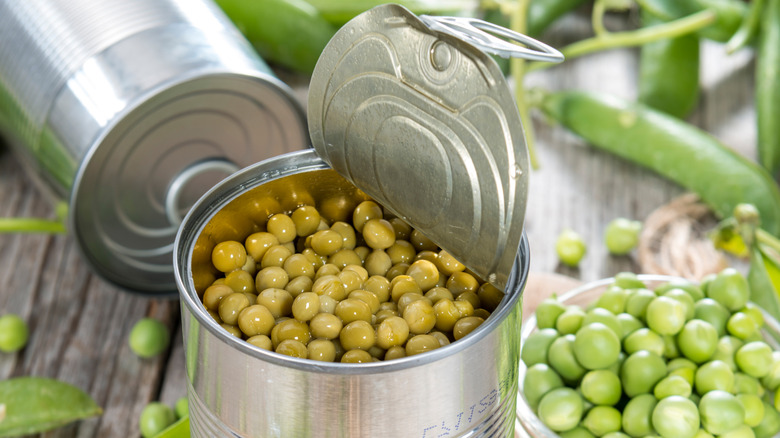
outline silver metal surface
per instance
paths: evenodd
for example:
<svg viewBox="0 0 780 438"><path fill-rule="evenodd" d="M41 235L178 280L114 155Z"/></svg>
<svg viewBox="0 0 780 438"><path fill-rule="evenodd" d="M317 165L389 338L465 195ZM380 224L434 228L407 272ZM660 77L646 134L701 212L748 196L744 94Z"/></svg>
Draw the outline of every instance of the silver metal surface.
<svg viewBox="0 0 780 438"><path fill-rule="evenodd" d="M529 177L528 156L523 130L514 98L497 64L480 49L452 35L435 30L406 9L396 5L384 5L363 13L342 27L326 47L314 71L309 90L308 111L310 132L314 148L325 161L347 179L456 257L477 274L500 288L505 287L522 234Z"/></svg>
<svg viewBox="0 0 780 438"><path fill-rule="evenodd" d="M174 255L177 282L181 295L183 331L189 390L192 435L196 437L230 436L253 437L511 437L514 426L521 317L521 295L527 279L529 260L527 241L523 238L509 278L505 297L489 319L467 337L429 353L390 361L361 364L325 363L293 358L261 349L230 335L207 314L197 294L214 281L208 268L212 247L222 239L241 239L264 224L271 212L288 211L303 202L313 202L326 217L333 218L346 214L367 196L327 166L312 150L290 153L252 166L233 175L208 192L188 213L177 237Z"/></svg>
<svg viewBox="0 0 780 438"><path fill-rule="evenodd" d="M563 55L557 50L537 40L503 27L479 19L467 17L438 17L423 15L418 17L431 29L448 34L467 42L485 52L506 58L515 57L537 61L558 63L564 60ZM509 41L514 41L528 47L513 44ZM496 35L508 39L508 41L496 37Z"/></svg>
<svg viewBox="0 0 780 438"><path fill-rule="evenodd" d="M70 200L69 227L86 259L98 274L122 288L148 294L176 294L171 256L179 219L208 188L241 167L309 145L304 114L288 87L272 76L270 70L211 0L40 0L32 1L0 0L0 133L5 136L32 171L55 196Z"/></svg>

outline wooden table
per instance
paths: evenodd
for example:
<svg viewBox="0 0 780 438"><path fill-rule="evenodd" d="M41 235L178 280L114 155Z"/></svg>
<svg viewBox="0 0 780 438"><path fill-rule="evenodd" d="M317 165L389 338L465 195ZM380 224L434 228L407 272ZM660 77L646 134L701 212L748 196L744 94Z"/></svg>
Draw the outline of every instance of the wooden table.
<svg viewBox="0 0 780 438"><path fill-rule="evenodd" d="M0 354L0 379L29 375L54 377L75 384L90 394L104 410L103 415L43 435L49 437L130 437L139 435L137 422L143 406L156 399L170 404L186 393L178 301L152 299L120 291L90 272L72 238L66 235L0 235L0 313L16 312L27 320L32 331L28 346L19 354ZM643 220L654 210L682 193L682 189L646 170L596 150L559 128L550 126L537 114L533 122L541 168L532 173L525 225L530 244L532 278L526 290L526 303L532 305L542 296L568 286L549 274L563 274L574 282L595 280L624 270L641 271L635 253L626 257L609 256L602 242L603 229L610 220L619 216ZM726 57L720 44L707 43L702 50L701 105L689 119L745 155L753 157L755 136L753 103L753 57L749 51ZM552 89L575 88L603 91L627 98L636 97L638 51L627 49L598 53L530 74L526 85ZM51 205L21 168L9 148L0 146L0 216L54 217ZM138 359L127 346L127 336L133 324L146 315L163 320L173 332L171 352L149 360ZM577 230L587 242L588 252L577 270L559 265L553 243L563 227ZM588 17L583 13L558 22L543 39L557 48L590 32ZM305 100L307 78L278 72L280 77L295 87L301 100ZM623 21L623 15L609 18Z"/></svg>

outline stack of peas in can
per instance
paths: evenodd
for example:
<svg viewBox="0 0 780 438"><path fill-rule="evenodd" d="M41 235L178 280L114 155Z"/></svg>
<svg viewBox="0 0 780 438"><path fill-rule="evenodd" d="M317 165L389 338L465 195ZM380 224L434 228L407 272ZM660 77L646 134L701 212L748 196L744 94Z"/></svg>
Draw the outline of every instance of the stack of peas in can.
<svg viewBox="0 0 780 438"><path fill-rule="evenodd" d="M304 205L291 212L275 214L269 218L264 231L251 234L243 241L222 241L212 250L212 263L223 275L203 292L202 301L209 314L231 334L261 348L290 356L328 362L361 363L401 358L434 350L464 337L485 321L505 295L501 290L480 280L452 256L402 220L388 213L378 204L369 200L359 204L352 212L352 224L342 221L328 223L314 206Z"/></svg>

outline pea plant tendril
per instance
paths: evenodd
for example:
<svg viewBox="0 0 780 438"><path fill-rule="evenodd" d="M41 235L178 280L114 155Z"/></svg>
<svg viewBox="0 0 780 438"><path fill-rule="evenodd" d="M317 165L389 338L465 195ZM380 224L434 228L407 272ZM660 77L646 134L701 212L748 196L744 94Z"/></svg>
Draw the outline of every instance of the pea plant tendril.
<svg viewBox="0 0 780 438"><path fill-rule="evenodd" d="M675 20L633 30L614 32L608 30L604 24L604 16L609 11L626 10L633 4L633 0L596 0L593 5L591 19L594 36L570 44L560 49L566 60L601 51L618 48L634 47L659 40L676 37L695 32L713 23L716 18L715 12L706 9ZM531 165L533 169L538 169L540 165L535 149L535 138L530 116L530 108L535 106L535 99L530 98L523 86L525 77L527 73L552 66L544 62L527 62L519 57L510 60L510 74L515 87L515 96L520 117L526 133L526 141ZM525 35L527 29L529 0L483 0L481 4L484 10L498 9L510 19L510 29Z"/></svg>

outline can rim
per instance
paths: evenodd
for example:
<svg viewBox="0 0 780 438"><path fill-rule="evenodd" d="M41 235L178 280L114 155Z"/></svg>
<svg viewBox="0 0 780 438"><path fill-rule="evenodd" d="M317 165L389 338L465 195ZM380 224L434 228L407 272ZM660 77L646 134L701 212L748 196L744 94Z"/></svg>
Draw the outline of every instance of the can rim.
<svg viewBox="0 0 780 438"><path fill-rule="evenodd" d="M288 153L259 162L236 173L212 188L195 204L185 217L176 237L173 250L176 282L181 301L193 317L214 336L227 345L255 358L277 365L307 371L314 371L335 374L371 374L391 372L437 361L466 349L484 338L503 322L519 303L527 280L530 268L530 249L527 237L524 231L507 284L512 286L511 292L506 293L496 309L487 320L466 337L450 344L426 353L392 360L355 365L335 362L320 362L308 359L295 358L259 348L233 336L216 323L208 314L196 295L189 269L196 239L213 215L241 194L262 184L279 178L304 171L330 168L312 149ZM308 160L308 164L286 172L277 166L278 161L295 157ZM274 176L266 179L251 178L250 175L261 175L269 171L274 171ZM241 182L240 187L219 196L223 187L236 187L236 182Z"/></svg>
<svg viewBox="0 0 780 438"><path fill-rule="evenodd" d="M270 85L271 89L293 102L291 109L299 115L300 120L305 120L305 112L288 86L275 77L253 69L231 69L218 67L196 69L187 74L172 77L139 94L111 119L106 126L92 142L85 153L75 174L68 200L70 207L67 219L68 229L72 231L79 251L90 268L111 284L123 290L144 296L173 298L178 294L175 278L160 284L153 284L145 280L119 273L108 265L99 261L99 255L94 253L87 244L87 240L77 217L78 208L84 196L79 193L90 163L100 147L114 131L116 127L121 125L128 116L145 105L162 91L166 91L198 81L211 80L215 78L244 79ZM172 240L166 247L159 249L171 254L175 246ZM176 270L171 266L163 272L171 273ZM174 227L176 234L179 227Z"/></svg>

